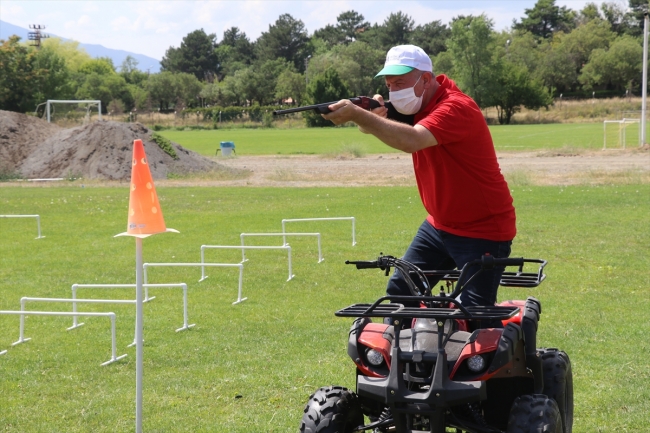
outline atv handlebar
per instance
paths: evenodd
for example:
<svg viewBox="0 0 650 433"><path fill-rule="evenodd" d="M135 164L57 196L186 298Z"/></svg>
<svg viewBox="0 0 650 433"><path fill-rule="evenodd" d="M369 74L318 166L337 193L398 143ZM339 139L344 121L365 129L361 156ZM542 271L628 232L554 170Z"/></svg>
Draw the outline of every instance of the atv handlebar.
<svg viewBox="0 0 650 433"><path fill-rule="evenodd" d="M380 253L376 261L348 261L344 263L355 265L357 269L374 269L378 268L385 271L388 277L391 266L400 270L414 296L431 296L431 288L427 277L437 277L442 280L453 281L459 281L454 291L447 296L454 298L458 296L469 281L485 270L489 270L499 267L515 266L519 268L516 272L503 272L500 285L516 287L537 287L546 277L543 271L547 261L539 259L527 259L522 257L498 258L488 255L484 255L479 259L468 262L459 270L422 270L410 262ZM523 272L524 263L540 263L537 273ZM476 269L477 265L479 269L472 275L466 278L471 268ZM417 275L416 281L412 278Z"/></svg>
<svg viewBox="0 0 650 433"><path fill-rule="evenodd" d="M357 270L358 269L370 269L379 268L379 266L378 261L352 261L346 260L345 264L351 264L356 265Z"/></svg>

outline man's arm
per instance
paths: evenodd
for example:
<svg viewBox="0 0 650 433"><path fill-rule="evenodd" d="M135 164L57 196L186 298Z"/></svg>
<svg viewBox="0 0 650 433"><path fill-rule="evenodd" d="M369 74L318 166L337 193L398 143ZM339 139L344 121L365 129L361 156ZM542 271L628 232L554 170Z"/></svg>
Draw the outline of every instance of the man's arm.
<svg viewBox="0 0 650 433"><path fill-rule="evenodd" d="M383 117L384 112L380 113L372 113L355 106L347 100L342 100L329 106L331 113L327 114L322 114L324 118L331 121L337 125L351 121L358 125L360 130L363 132L372 134L389 146L408 153L412 153L438 144L436 139L430 131L424 127L420 125L411 126L403 123L393 121Z"/></svg>

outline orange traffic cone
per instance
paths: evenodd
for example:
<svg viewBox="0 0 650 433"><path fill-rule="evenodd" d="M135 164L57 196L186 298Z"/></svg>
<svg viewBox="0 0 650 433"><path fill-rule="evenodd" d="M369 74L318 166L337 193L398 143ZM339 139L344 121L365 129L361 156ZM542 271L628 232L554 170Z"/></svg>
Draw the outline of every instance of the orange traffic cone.
<svg viewBox="0 0 650 433"><path fill-rule="evenodd" d="M162 212L149 167L142 140L136 139L134 142L132 162L132 168L128 217L127 232L115 236L133 236L143 238L154 234L166 232L179 232L176 230L166 228Z"/></svg>

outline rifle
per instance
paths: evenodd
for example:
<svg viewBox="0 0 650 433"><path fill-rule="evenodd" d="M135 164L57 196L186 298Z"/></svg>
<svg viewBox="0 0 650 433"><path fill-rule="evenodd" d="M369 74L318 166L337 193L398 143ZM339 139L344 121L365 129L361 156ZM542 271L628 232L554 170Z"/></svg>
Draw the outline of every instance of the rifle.
<svg viewBox="0 0 650 433"><path fill-rule="evenodd" d="M280 115L312 110L316 111L317 113L326 114L330 112L328 106L336 103L340 101L333 101L331 102L318 104L299 107L281 110L274 110L273 115ZM349 99L353 104L365 109L371 109L380 107L382 105L377 100L364 96L357 96L359 97L349 98Z"/></svg>

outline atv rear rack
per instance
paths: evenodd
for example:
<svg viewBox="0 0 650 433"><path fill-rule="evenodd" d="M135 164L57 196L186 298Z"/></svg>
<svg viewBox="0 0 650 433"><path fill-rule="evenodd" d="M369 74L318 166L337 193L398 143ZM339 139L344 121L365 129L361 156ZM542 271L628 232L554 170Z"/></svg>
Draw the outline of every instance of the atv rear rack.
<svg viewBox="0 0 650 433"><path fill-rule="evenodd" d="M523 265L519 267L518 271L514 272L510 271L504 271L501 278L500 285L506 287L538 287L547 276L543 273L544 268L547 264L547 260L537 259L523 259L524 263L539 263L540 265L537 273L523 272ZM424 275L428 277L433 276L441 277L441 280L456 282L462 271L458 270L449 271L447 270L423 270Z"/></svg>
<svg viewBox="0 0 650 433"><path fill-rule="evenodd" d="M378 299L374 304L355 304L340 310L334 314L339 317L362 317L425 318L437 320L459 319L474 320L506 320L516 315L520 307L512 306L481 306L467 307L457 304L457 308L434 307L430 308L408 307L398 303L381 304L384 300L403 301L441 302L454 303L453 299L442 297L386 296Z"/></svg>

